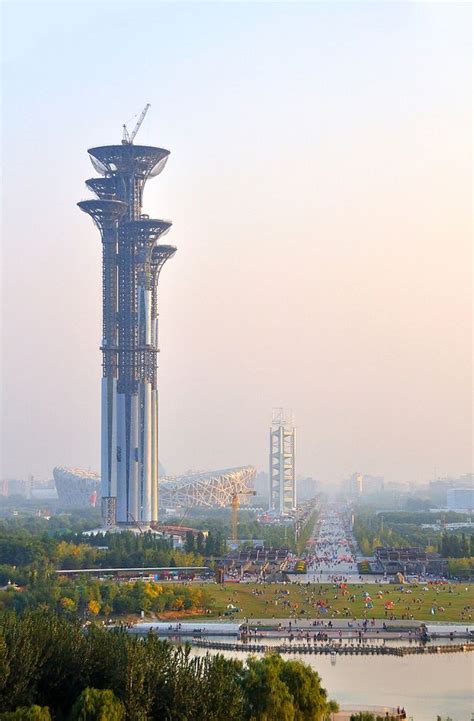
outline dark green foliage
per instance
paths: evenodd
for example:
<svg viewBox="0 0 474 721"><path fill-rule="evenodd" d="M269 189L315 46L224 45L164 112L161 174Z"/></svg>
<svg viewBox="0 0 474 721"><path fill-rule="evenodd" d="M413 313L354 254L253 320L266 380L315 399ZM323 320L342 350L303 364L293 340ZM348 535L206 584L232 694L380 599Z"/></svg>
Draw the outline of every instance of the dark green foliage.
<svg viewBox="0 0 474 721"><path fill-rule="evenodd" d="M64 532L54 536L44 528L45 519L35 519L43 523L32 524L30 519L25 519L23 525L18 526L11 521L0 520L0 577L7 581L15 571L14 567L25 569L23 573L40 572L49 566L53 568L77 569L86 568L126 568L156 566L189 565L202 565L203 558L194 553L188 554L172 549L168 541L151 533L135 534L130 532L118 534L100 533L90 536L84 536L79 532ZM46 528L53 522L52 518Z"/></svg>
<svg viewBox="0 0 474 721"><path fill-rule="evenodd" d="M384 523L393 524L411 525L432 524L442 522L450 523L455 522L469 521L469 515L460 513L454 511L422 512L392 511L385 511L378 516L383 516Z"/></svg>
<svg viewBox="0 0 474 721"><path fill-rule="evenodd" d="M5 613L0 620L0 718L30 721L50 721L47 709L41 709L42 716L1 716L10 713L37 713L31 709L18 709L33 704L50 707L53 718L73 721L198 721L324 721L330 707L318 675L298 661L285 662L276 654L260 660L253 658L246 667L239 661L226 659L220 655L192 656L189 647L175 647L153 635L141 640L122 631L107 631L98 627L91 627L86 631L78 624L54 615L29 612L20 617Z"/></svg>
<svg viewBox="0 0 474 721"><path fill-rule="evenodd" d="M446 558L467 558L471 556L471 548L473 545L474 534L470 536L469 542L464 532L459 536L445 531L442 536L439 550L442 556Z"/></svg>
<svg viewBox="0 0 474 721"><path fill-rule="evenodd" d="M374 508L366 506L357 508L353 531L360 549L364 555L372 555L376 547L381 545L402 547L415 546L437 550L445 558L463 558L471 556L474 548L474 534L469 538L460 531L443 531L441 525L437 528L422 528L422 524L434 524L444 522L464 522L468 516L454 512L436 513L385 512L376 514Z"/></svg>
<svg viewBox="0 0 474 721"><path fill-rule="evenodd" d="M152 610L159 611L175 609L176 596L182 598L178 606L190 609L202 606L202 599L194 598L189 590L178 587L152 600L145 595L143 585L117 584L113 582L100 582L90 577L83 577L77 581L68 577L61 577L54 571L64 568L78 569L85 568L99 568L171 566L199 566L203 564L203 556L172 549L167 541L148 533L97 534L88 538L69 531L56 536L45 531L45 519L26 518L21 521L11 520L0 520L0 586L13 585L0 592L0 610L13 610L20 612L41 607L69 615L88 614L88 601L96 601L105 615L112 613L126 614ZM20 593L15 593L14 584L27 587ZM202 534L199 540L200 547L205 546Z"/></svg>
<svg viewBox="0 0 474 721"><path fill-rule="evenodd" d="M120 631L110 632L95 627L86 632L77 624L51 614L27 613L20 617L4 613L0 626L0 712L14 711L17 707L35 703L50 707L54 715L64 719L70 712L72 720L90 721L109 717L100 716L101 708L109 704L120 714L112 696L102 694L98 690L109 689L122 703L126 711L126 718L135 721L158 718L207 720L216 721L224 717L230 721L242 719L243 696L239 682L241 665L218 656L191 657L188 649L174 647L152 635L142 640Z"/></svg>
<svg viewBox="0 0 474 721"><path fill-rule="evenodd" d="M195 551L195 544L194 533L191 531L187 531L186 534L185 548L186 552L190 553Z"/></svg>

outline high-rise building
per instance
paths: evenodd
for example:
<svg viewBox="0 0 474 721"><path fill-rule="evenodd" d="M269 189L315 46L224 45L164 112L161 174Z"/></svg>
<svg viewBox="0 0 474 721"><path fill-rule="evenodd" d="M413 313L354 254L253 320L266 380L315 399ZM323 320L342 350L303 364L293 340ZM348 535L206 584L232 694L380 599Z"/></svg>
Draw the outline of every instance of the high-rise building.
<svg viewBox="0 0 474 721"><path fill-rule="evenodd" d="M281 408L275 408L273 411L270 432L270 463L269 508L279 513L288 513L296 508L295 447L295 438L296 434L292 412Z"/></svg>
<svg viewBox="0 0 474 721"><path fill-rule="evenodd" d="M353 497L366 496L383 492L384 488L384 478L381 476L376 476L354 472L352 476L343 482L343 492L348 494Z"/></svg>
<svg viewBox="0 0 474 721"><path fill-rule="evenodd" d="M447 507L449 510L470 511L474 510L474 490L471 488L452 488L447 490Z"/></svg>
<svg viewBox="0 0 474 721"><path fill-rule="evenodd" d="M125 128L122 144L96 147L88 150L93 166L101 177L87 180L86 185L99 198L78 203L79 207L91 216L101 233L103 253L103 337L101 347L103 358L101 433L101 486L103 522L106 526L148 524L158 521L158 398L157 375L158 331L158 280L163 264L177 252L174 246L161 244L160 240L171 227L171 221L150 218L142 213L142 200L145 183L162 172L170 151L156 147L133 145L133 139L145 113L146 108L131 138Z"/></svg>

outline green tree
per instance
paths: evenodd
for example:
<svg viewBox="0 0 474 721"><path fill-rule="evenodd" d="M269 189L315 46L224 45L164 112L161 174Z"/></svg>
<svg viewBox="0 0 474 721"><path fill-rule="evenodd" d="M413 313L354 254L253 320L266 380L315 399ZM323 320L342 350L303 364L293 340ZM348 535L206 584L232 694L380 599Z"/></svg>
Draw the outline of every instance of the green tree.
<svg viewBox="0 0 474 721"><path fill-rule="evenodd" d="M321 680L318 674L308 666L299 661L293 660L285 662L280 673L280 678L287 686L293 698L295 709L295 721L321 721L325 716L327 708L327 692L321 685Z"/></svg>
<svg viewBox="0 0 474 721"><path fill-rule="evenodd" d="M286 684L280 679L281 661L277 656L272 655L261 659L249 658L247 664L247 672L244 676L243 687L246 698L247 708L246 718L252 721L295 721L295 711L292 697Z"/></svg>
<svg viewBox="0 0 474 721"><path fill-rule="evenodd" d="M190 553L195 551L195 544L194 533L191 531L187 531L186 533L185 548L186 552Z"/></svg>
<svg viewBox="0 0 474 721"><path fill-rule="evenodd" d="M2 713L0 715L0 721L51 721L51 715L48 707L41 707L37 705L34 705L30 707L18 707L15 711Z"/></svg>
<svg viewBox="0 0 474 721"><path fill-rule="evenodd" d="M330 708L334 708L334 703L329 704L326 691L321 685L319 675L306 665L298 661L285 662L280 656L273 654L260 659L250 657L242 677L242 684L246 699L246 718L252 721L325 721Z"/></svg>
<svg viewBox="0 0 474 721"><path fill-rule="evenodd" d="M122 721L125 717L125 708L123 704L114 694L111 690L105 689L86 688L82 692L75 703L70 714L70 721Z"/></svg>
<svg viewBox="0 0 474 721"><path fill-rule="evenodd" d="M214 543L214 539L213 535L211 531L209 531L205 541L205 555L208 557L213 555L214 553L215 544Z"/></svg>
<svg viewBox="0 0 474 721"><path fill-rule="evenodd" d="M189 647L175 647L151 634L142 640L120 630L108 631L93 624L85 633L80 624L46 611L27 612L21 616L6 612L0 616L0 713L16 713L17 707L34 704L50 708L54 718L75 721L112 721L116 718L137 721L159 718L183 721L325 721L329 707L317 674L298 662L285 663L278 655L258 660L252 657L247 665L218 655L199 657L192 656ZM173 589L156 597L171 606L183 591ZM187 594L198 596L201 591L187 589ZM128 592L136 593L133 586ZM77 700L72 711L70 705Z"/></svg>
<svg viewBox="0 0 474 721"><path fill-rule="evenodd" d="M329 700L327 703L327 707L325 713L325 721L330 721L332 712L333 713L337 713L339 710L339 704L334 700Z"/></svg>
<svg viewBox="0 0 474 721"><path fill-rule="evenodd" d="M27 614L21 621L13 614L3 614L0 624L0 711L10 711L23 704L33 704L35 690L33 681L39 663L40 653L34 639L35 623Z"/></svg>
<svg viewBox="0 0 474 721"><path fill-rule="evenodd" d="M201 658L201 684L199 699L202 704L202 721L220 721L224 719L228 721L241 721L244 713L244 694L240 682L243 666L239 660L227 659L220 655Z"/></svg>
<svg viewBox="0 0 474 721"><path fill-rule="evenodd" d="M197 553L202 555L204 553L205 547L205 540L204 535L201 530L197 535L196 544L196 549Z"/></svg>

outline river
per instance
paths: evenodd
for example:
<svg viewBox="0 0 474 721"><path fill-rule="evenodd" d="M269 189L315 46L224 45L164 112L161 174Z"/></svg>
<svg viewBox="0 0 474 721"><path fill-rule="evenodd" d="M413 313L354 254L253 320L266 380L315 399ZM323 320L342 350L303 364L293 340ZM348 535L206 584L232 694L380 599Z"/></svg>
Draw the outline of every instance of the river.
<svg viewBox="0 0 474 721"><path fill-rule="evenodd" d="M435 721L438 714L444 717L448 716L454 721L470 721L474 710L473 690L474 653L454 653L450 654L399 657L359 656L338 656L334 665L329 656L298 656L294 654L282 657L294 660L299 658L318 672L330 697L345 705L405 706L408 719L415 721ZM244 655L225 651L223 655L244 660ZM199 654L206 652L193 648L194 653Z"/></svg>

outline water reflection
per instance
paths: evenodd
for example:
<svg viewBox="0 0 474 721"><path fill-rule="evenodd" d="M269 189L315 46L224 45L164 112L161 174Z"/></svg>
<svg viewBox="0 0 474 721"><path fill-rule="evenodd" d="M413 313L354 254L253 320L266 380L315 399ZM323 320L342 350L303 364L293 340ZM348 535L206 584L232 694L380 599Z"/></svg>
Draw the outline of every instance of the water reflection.
<svg viewBox="0 0 474 721"><path fill-rule="evenodd" d="M453 721L471 721L472 703L472 686L474 653L454 653L450 654L400 657L381 656L337 656L336 664L332 665L330 656L314 655L301 656L302 661L318 671L330 696L342 704L404 706L412 721L436 721L436 715L450 716ZM246 654L241 653L223 652L223 656L244 659ZM283 654L283 658L294 659L299 658L296 654L287 655ZM196 648L193 652L201 656L206 651Z"/></svg>

